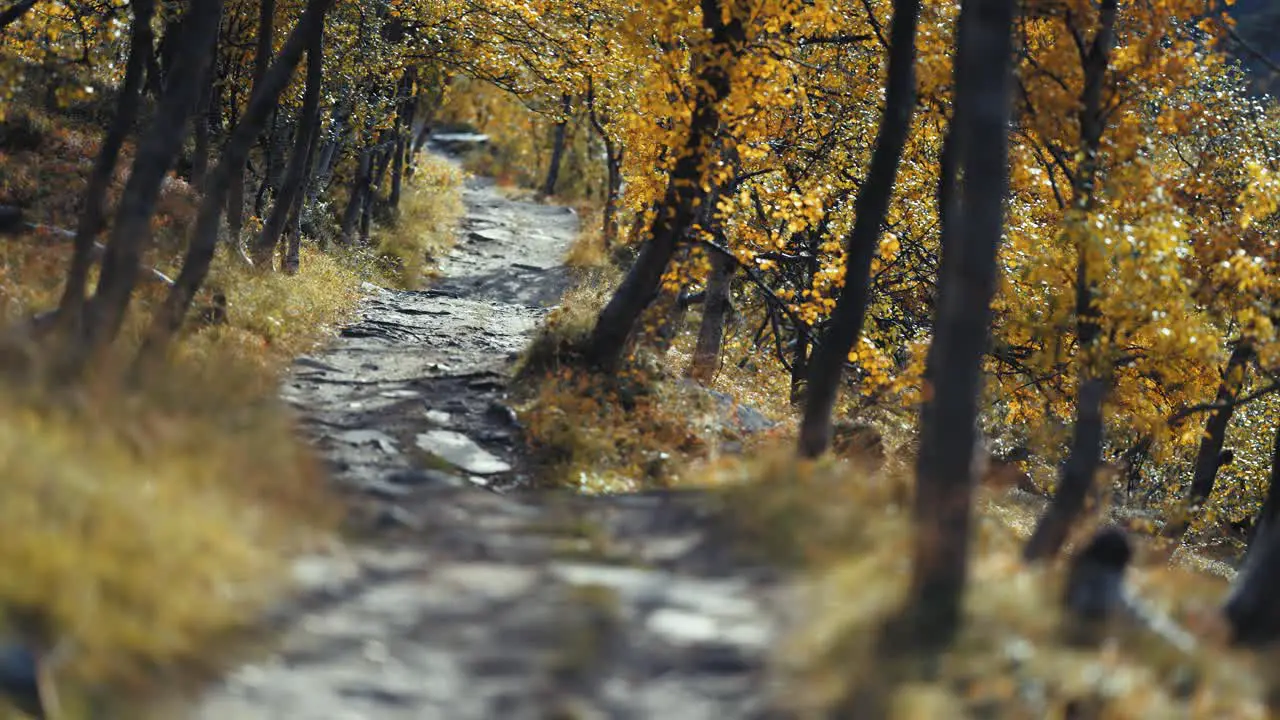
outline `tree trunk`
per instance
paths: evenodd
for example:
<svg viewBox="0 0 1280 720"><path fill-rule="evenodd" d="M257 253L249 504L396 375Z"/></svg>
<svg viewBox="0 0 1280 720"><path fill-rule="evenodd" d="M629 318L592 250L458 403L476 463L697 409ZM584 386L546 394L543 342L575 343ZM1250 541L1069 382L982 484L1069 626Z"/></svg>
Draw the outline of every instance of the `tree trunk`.
<svg viewBox="0 0 1280 720"><path fill-rule="evenodd" d="M375 206L377 199L379 169L375 169L370 178L369 182L365 185L360 208L359 235L359 243L363 246L370 245L372 220ZM380 153L375 153L371 163L376 168L381 165L381 170L386 169L380 157Z"/></svg>
<svg viewBox="0 0 1280 720"><path fill-rule="evenodd" d="M919 9L918 1L896 2L891 30L885 104L867 176L858 194L855 209L855 224L848 238L844 283L833 313L810 362L806 403L799 433L798 452L803 457L817 457L828 449L832 434L832 417L849 352L860 334L866 310L872 260L877 252L883 224L889 205L906 139L910 129L915 103L915 38Z"/></svg>
<svg viewBox="0 0 1280 720"><path fill-rule="evenodd" d="M586 100L589 121L604 145L606 156L607 179L602 222L602 244L606 252L612 248L617 239L618 231L617 213L622 183L621 170L624 150L605 128L605 121L596 105L593 85L589 77L589 82Z"/></svg>
<svg viewBox="0 0 1280 720"><path fill-rule="evenodd" d="M1152 435L1146 435L1124 452L1122 456L1122 464L1125 474L1126 496L1131 498L1135 489L1141 480L1143 463L1148 459L1154 439Z"/></svg>
<svg viewBox="0 0 1280 720"><path fill-rule="evenodd" d="M605 202L603 210L602 231L602 240L603 248L607 252L612 249L617 240L618 230L618 207L622 185L622 175L621 171L623 155L623 151L614 140L606 136L604 140L607 158L607 182Z"/></svg>
<svg viewBox="0 0 1280 720"><path fill-rule="evenodd" d="M237 178L233 178L227 194L227 205L226 209L228 230L228 241L236 248L242 248L243 223L245 206L245 173L243 169Z"/></svg>
<svg viewBox="0 0 1280 720"><path fill-rule="evenodd" d="M354 104L349 87L339 94L342 99L332 112L332 116L327 132L317 134L316 139L319 144L311 176L309 204L328 187L335 166L340 156L350 130L350 122Z"/></svg>
<svg viewBox="0 0 1280 720"><path fill-rule="evenodd" d="M797 328L797 335L792 355L792 366L790 377L789 403L794 407L800 407L806 400L805 384L808 370L810 343L808 328L802 326Z"/></svg>
<svg viewBox="0 0 1280 720"><path fill-rule="evenodd" d="M408 151L408 136L412 129L413 117L416 107L413 94L415 77L412 67L406 73L401 85L401 97L397 107L394 146L394 154L391 172L391 185L387 204L394 214L399 209L406 158Z"/></svg>
<svg viewBox="0 0 1280 720"><path fill-rule="evenodd" d="M542 194L549 197L554 195L563 158L567 144L567 133L572 99L569 94L563 94L561 100L561 113L554 130L552 152L547 174L542 189Z"/></svg>
<svg viewBox="0 0 1280 720"><path fill-rule="evenodd" d="M270 62L273 45L275 0L260 0L259 17L255 49L254 68L250 93L255 92L261 83ZM227 214L230 240L236 248L240 248L245 204L246 168L242 167L233 175L228 193Z"/></svg>
<svg viewBox="0 0 1280 720"><path fill-rule="evenodd" d="M647 309L643 317L643 329L635 345L644 347L660 356L665 355L670 349L685 324L688 306L679 301L680 292L668 290L664 288Z"/></svg>
<svg viewBox="0 0 1280 720"><path fill-rule="evenodd" d="M1066 539L1071 525L1082 509L1100 460L1103 437L1102 405L1110 382L1110 373L1101 360L1093 357L1100 332L1098 308L1093 303L1097 285L1088 276L1086 237L1080 236L1077 240L1076 314L1079 373L1075 424L1070 454L1051 504L1035 529L1024 550L1024 558L1029 561L1049 559L1057 553ZM1099 27L1091 47L1082 51L1085 80L1079 117L1082 159L1076 174L1073 190L1074 217L1066 221L1082 226L1092 205L1105 116L1102 101L1102 92L1114 37L1117 0L1103 0L1100 8Z"/></svg>
<svg viewBox="0 0 1280 720"><path fill-rule="evenodd" d="M151 127L141 139L129 177L119 203L112 233L104 252L100 279L95 293L87 308L88 316L81 343L70 358L69 371L78 373L90 357L110 344L118 334L128 308L137 278L143 249L150 241L150 224L162 183L181 147L188 119L196 103L201 78L205 76L217 35L222 7L222 0L193 0L182 22L182 51L175 59Z"/></svg>
<svg viewBox="0 0 1280 720"><path fill-rule="evenodd" d="M405 122L402 129L403 165L402 173L404 178L412 178L417 166L415 155L416 151L414 141L418 124L418 112L420 103L419 90L416 84L416 69L413 73L414 80L409 85L410 96L406 103L406 113ZM399 198L397 194L395 206L398 210Z"/></svg>
<svg viewBox="0 0 1280 720"><path fill-rule="evenodd" d="M661 279L680 241L693 223L697 206L706 195L701 186L703 165L714 136L719 126L719 103L729 94L731 70L745 40L745 31L739 18L725 23L719 0L701 0L703 27L711 33L711 46L705 54L705 62L698 74L699 83L689 132L684 148L671 173L663 200L649 230L649 237L625 278L598 317L590 338L586 354L589 363L599 369L616 368L638 318L656 294Z"/></svg>
<svg viewBox="0 0 1280 720"><path fill-rule="evenodd" d="M303 192L294 203L288 224L289 229L289 243L282 264L282 268L285 273L292 275L297 273L300 267L300 248L302 237L302 213L315 197L310 187L315 184L315 178L311 171L313 166L316 147L318 143L318 133L313 133L307 149L306 167L307 171L304 175Z"/></svg>
<svg viewBox="0 0 1280 720"><path fill-rule="evenodd" d="M393 212L398 212L402 189L406 150L405 133L402 128L396 132L394 143L391 168L390 185L387 202L387 206Z"/></svg>
<svg viewBox="0 0 1280 720"><path fill-rule="evenodd" d="M1280 508L1280 444L1280 424L1278 422L1273 441L1273 452L1267 492L1262 505L1250 528L1247 540L1246 552L1243 565L1249 566L1260 538L1264 537L1270 529L1274 527L1277 513Z"/></svg>
<svg viewBox="0 0 1280 720"><path fill-rule="evenodd" d="M123 85L120 89L114 118L103 141L83 197L83 207L74 241L74 250L65 287L57 311L61 330L68 334L80 332L89 270L92 266L95 239L104 224L105 196L115 169L123 143L137 120L146 59L152 54L153 36L151 22L155 8L154 0L135 0L132 4L134 18L131 31L130 48Z"/></svg>
<svg viewBox="0 0 1280 720"><path fill-rule="evenodd" d="M163 94L165 79L164 69L161 64L161 55L160 50L166 48L171 41L166 39L179 34L180 17L171 15L166 9L166 4L159 5L161 19L164 24L159 40L159 49L155 46L154 42L146 48L145 66L147 71L144 86L144 92L157 99Z"/></svg>
<svg viewBox="0 0 1280 720"><path fill-rule="evenodd" d="M284 157L283 146L288 143L287 133L282 132L283 123L278 113L273 110L268 122L268 129L263 140L263 173L255 194L253 206L255 217L265 217L267 204L280 184L284 170L282 163Z"/></svg>
<svg viewBox="0 0 1280 720"><path fill-rule="evenodd" d="M802 409L807 397L807 381L812 349L812 332L810 326L798 324L796 328L797 334L793 354L790 384L789 401L793 408ZM805 288L812 291L820 268L820 253L819 248L822 236L825 232L827 221L825 217L817 227L805 231L805 247L808 253L808 258L803 269L803 283Z"/></svg>
<svg viewBox="0 0 1280 720"><path fill-rule="evenodd" d="M164 93L172 73L176 57L180 54L179 49L182 45L183 37L181 29L182 25L182 16L174 14L165 23L164 29L159 41L156 56L159 71L158 75L160 82L157 86L158 97Z"/></svg>
<svg viewBox="0 0 1280 720"><path fill-rule="evenodd" d="M344 211L340 231L340 236L344 245L350 246L354 243L357 223L359 221L364 204L364 199L369 189L373 149L369 147L361 151L356 173L353 178L347 204Z"/></svg>
<svg viewBox="0 0 1280 720"><path fill-rule="evenodd" d="M38 0L20 0L13 5L0 13L0 33L11 24L19 20L34 7Z"/></svg>
<svg viewBox="0 0 1280 720"><path fill-rule="evenodd" d="M1280 425L1277 424L1267 497L1251 532L1251 538L1244 561L1225 604L1224 612L1232 629L1233 641L1242 645L1259 645L1269 643L1280 637L1280 528L1275 521L1277 502L1276 495L1280 486Z"/></svg>
<svg viewBox="0 0 1280 720"><path fill-rule="evenodd" d="M1193 513L1197 512L1210 497L1214 488L1218 471L1222 463L1222 453L1226 432L1235 408L1232 404L1243 383L1247 362L1252 354L1251 348L1246 342L1239 342L1233 350L1223 372L1223 379L1216 393L1215 404L1225 406L1210 413L1205 424L1205 430L1198 451L1193 471L1193 476L1186 502L1180 516L1170 521L1162 533L1163 538L1180 539L1190 525Z"/></svg>
<svg viewBox="0 0 1280 720"><path fill-rule="evenodd" d="M193 119L193 127L194 145L190 181L193 188L199 192L203 192L209 159L210 147L210 108L213 98L213 91L217 76L217 70L214 63L210 63L205 79L203 80L198 102Z"/></svg>
<svg viewBox="0 0 1280 720"><path fill-rule="evenodd" d="M949 134L966 179L958 213L952 211L941 232L952 237L942 244L950 257L942 277L931 359L934 393L921 411L915 516L914 562L906 613L918 642L937 649L949 645L959 628L961 602L967 574L973 478L967 470L972 467L982 370L990 329L991 303L997 280L997 256L1004 225L1003 205L1008 185L1008 132L1013 64L1012 29L1016 0L963 0L958 32L955 77L955 112ZM894 44L911 41L912 35L897 35L898 13L914 18L918 11L918 0L899 0L895 5Z"/></svg>
<svg viewBox="0 0 1280 720"><path fill-rule="evenodd" d="M730 294L731 282L737 268L736 260L720 253L712 253L710 259L712 266L707 285L702 318L695 350L687 375L705 386L710 384L718 368L726 318L730 307Z"/></svg>
<svg viewBox="0 0 1280 720"><path fill-rule="evenodd" d="M376 193L383 189L391 162L394 142L385 131L380 137L378 145L379 149L375 161L371 184Z"/></svg>
<svg viewBox="0 0 1280 720"><path fill-rule="evenodd" d="M323 24L320 30L312 38L307 50L306 81L303 100L298 119L294 146L282 185L260 236L254 246L252 257L255 265L267 270L271 269L272 259L282 234L306 183L307 165L314 135L318 131L320 94L323 77Z"/></svg>
<svg viewBox="0 0 1280 720"><path fill-rule="evenodd" d="M335 0L308 0L303 12L280 53L251 97L246 110L225 146L220 160L211 177L209 189L201 205L180 273L164 302L157 310L135 364L135 377L144 372L161 357L180 326L194 296L207 274L216 249L218 228L227 191L233 176L243 170L246 157L268 116L272 112L298 64L305 49L314 43L314 37L323 32L324 16Z"/></svg>

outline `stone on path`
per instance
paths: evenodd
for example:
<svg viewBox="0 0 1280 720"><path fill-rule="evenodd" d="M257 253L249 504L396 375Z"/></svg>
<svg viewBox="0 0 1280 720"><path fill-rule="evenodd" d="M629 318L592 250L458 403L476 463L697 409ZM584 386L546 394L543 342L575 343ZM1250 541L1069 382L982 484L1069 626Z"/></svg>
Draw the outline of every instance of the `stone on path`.
<svg viewBox="0 0 1280 720"><path fill-rule="evenodd" d="M510 471L510 465L482 448L464 434L448 430L432 430L416 436L416 442L418 447L470 473L478 475L488 475Z"/></svg>

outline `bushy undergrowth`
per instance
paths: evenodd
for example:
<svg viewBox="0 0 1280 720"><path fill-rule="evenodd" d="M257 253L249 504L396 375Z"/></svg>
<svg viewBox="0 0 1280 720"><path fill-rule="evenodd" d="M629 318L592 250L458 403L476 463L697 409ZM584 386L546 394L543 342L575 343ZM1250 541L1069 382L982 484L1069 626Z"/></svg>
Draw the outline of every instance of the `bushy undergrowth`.
<svg viewBox="0 0 1280 720"><path fill-rule="evenodd" d="M259 609L281 589L281 561L315 530L331 519L316 466L303 446L295 442L288 416L275 403L265 402L254 369L241 367L241 379L227 368L242 361L234 357L210 357L175 368L149 393L125 394L117 388L96 387L69 406L62 397L8 390L0 393L0 465L5 481L0 488L0 519L7 531L0 549L0 604L7 610L38 607L59 634L75 641L70 674L92 681L117 683L146 680L146 668L212 660L221 635L254 619Z"/></svg>
<svg viewBox="0 0 1280 720"><path fill-rule="evenodd" d="M325 341L355 308L361 280L370 270L304 246L298 275L260 274L242 268L221 251L186 329L164 370L127 389L106 366L77 389L0 381L0 520L6 533L0 548L0 628L33 611L57 638L70 639L72 652L57 677L75 706L76 688L106 687L112 696L172 685L178 675L216 666L236 633L259 618L261 610L287 590L286 559L330 531L339 514L308 447L296 436L291 413L277 397L279 372L289 360ZM22 121L33 127L27 144L0 149L0 204L22 205L33 222L73 229L100 129L37 114ZM3 326L56 305L72 247L57 231L0 238L0 322ZM155 241L144 262L173 276L198 198L185 183L170 177L160 200ZM403 233L414 233L426 209L456 203L456 184L429 165L421 173L428 182L410 187ZM142 281L111 362L131 356L154 306L168 288ZM227 297L227 323L204 325L194 317L215 292ZM110 198L117 195L131 158L127 147ZM421 233L436 240L443 224L435 223Z"/></svg>
<svg viewBox="0 0 1280 720"><path fill-rule="evenodd" d="M886 659L876 643L881 624L900 607L909 574L912 531L909 510L910 477L901 475L909 464L891 463L878 472L857 461L798 462L787 445L749 460L725 458L697 469L710 482L727 487L726 502L744 553L801 570L803 579L776 662L787 678L787 700L798 717L830 717L831 708L856 692L886 692L892 718L1264 718L1265 662L1225 648L1214 612L1226 588L1221 580L1166 563L1164 554L1141 549L1131 578L1136 593L1152 608L1178 622L1195 636L1199 647L1189 655L1147 633L1124 633L1098 650L1070 646L1058 635L1064 563L1045 568L1026 567L1019 555L1039 508L1022 507L1004 491L980 490L963 632L955 648L937 664L897 676L886 673ZM1087 522L1076 538L1090 531Z"/></svg>
<svg viewBox="0 0 1280 720"><path fill-rule="evenodd" d="M580 224L580 230L564 259L565 265L579 271L600 270L610 265L609 250L605 247L601 228L602 213L590 205L584 204L577 208Z"/></svg>
<svg viewBox="0 0 1280 720"><path fill-rule="evenodd" d="M460 193L464 177L463 171L445 159L430 155L423 155L413 176L406 182L397 217L387 226L374 231L373 237L383 275L395 285L407 289L417 289L434 274L435 260L453 245L459 221L464 211Z"/></svg>
<svg viewBox="0 0 1280 720"><path fill-rule="evenodd" d="M527 439L537 459L542 462L544 479L588 492L626 491L678 483L680 459L713 455L721 444L736 437L718 421L712 402L707 397L645 369L633 367L607 377L574 368L565 368L541 380L536 396L522 410Z"/></svg>
<svg viewBox="0 0 1280 720"><path fill-rule="evenodd" d="M618 491L645 485L693 484L723 488L740 553L799 571L801 580L785 637L774 658L785 679L788 702L798 717L826 717L855 693L872 691L900 718L1256 718L1265 717L1266 676L1252 657L1226 649L1215 611L1227 590L1222 579L1205 575L1143 538L1131 582L1146 604L1191 632L1200 648L1190 655L1146 633L1127 634L1098 650L1072 647L1060 636L1060 601L1065 563L1035 569L1022 563L1021 550L1044 504L1003 487L984 487L978 492L972 574L963 632L954 650L934 666L887 674L883 649L877 646L881 626L901 606L910 569L913 529L910 519L914 443L910 408L887 408L845 400L840 414L871 422L882 431L888 456L881 464L857 458L799 462L794 455L788 377L782 371L732 361L747 351L748 335L730 327L724 357L713 387L780 420L778 431L759 437L742 455L718 452L725 438L709 431L705 395L684 395L688 385L679 380L689 360L698 310L686 318L686 330L660 359L641 353L627 371L603 378L578 369L579 352L617 275L593 260L594 280L580 283L551 314L523 362L537 389L522 411L532 445L542 453L550 480L591 490ZM1072 536L1078 543L1109 516L1098 506Z"/></svg>
<svg viewBox="0 0 1280 720"><path fill-rule="evenodd" d="M516 367L526 390L520 410L530 448L541 465L541 476L546 483L592 492L613 492L700 482L683 471L691 462L717 457L726 452L742 452L760 440L745 436L728 410L703 389L683 378L683 367L672 363L669 356L657 357L647 348L639 346L620 371L605 375L584 368L583 351L599 313L620 278L619 270L607 263L594 263L579 271L578 281L546 318ZM587 229L569 255L583 253L575 248L593 237Z"/></svg>
<svg viewBox="0 0 1280 720"><path fill-rule="evenodd" d="M620 272L607 266L581 272L575 283L562 297L558 305L550 311L517 362L516 371L518 375L533 379L542 374L581 365L582 355L598 315L621 277Z"/></svg>
<svg viewBox="0 0 1280 720"><path fill-rule="evenodd" d="M228 296L228 323L187 332L163 372L147 378L140 389L126 390L107 372L81 390L0 387L0 515L9 539L0 544L0 611L38 606L59 632L76 642L67 678L116 687L154 680L148 669L201 666L217 660L219 639L255 620L263 606L283 591L281 565L305 541L328 529L337 516L316 463L293 429L291 415L277 398L278 372L288 360L326 338L354 306L359 276L323 255L306 251L298 276L252 275L222 265L212 278ZM147 304L144 299L129 325L135 336ZM5 297L8 318L18 314L14 297ZM23 274L22 285L33 288L43 277ZM133 335L121 339L122 352L136 343Z"/></svg>

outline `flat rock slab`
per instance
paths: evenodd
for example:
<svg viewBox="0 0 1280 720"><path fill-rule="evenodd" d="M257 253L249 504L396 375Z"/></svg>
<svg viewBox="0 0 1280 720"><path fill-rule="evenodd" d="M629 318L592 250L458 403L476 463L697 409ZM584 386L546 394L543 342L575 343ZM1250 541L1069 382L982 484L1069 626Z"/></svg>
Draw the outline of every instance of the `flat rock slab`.
<svg viewBox="0 0 1280 720"><path fill-rule="evenodd" d="M512 469L511 465L481 448L467 436L450 430L434 430L417 435L416 442L418 447L434 455L467 472L479 475L489 475L506 472Z"/></svg>
<svg viewBox="0 0 1280 720"><path fill-rule="evenodd" d="M717 527L718 501L707 493L666 490L598 498L527 488L528 463L519 446L519 419L510 408L509 366L570 281L561 261L577 233L577 215L563 208L512 200L486 179L469 179L463 196L469 212L455 250L440 263L445 278L427 291L397 291L367 285L362 314L325 352L299 360L281 393L299 413L300 425L326 459L361 540L297 560L293 574L298 592L266 618L280 635L271 652L229 672L222 680L162 717L201 720L549 720L553 718L724 720L765 716L768 649L777 641L783 585L771 570L743 565Z"/></svg>

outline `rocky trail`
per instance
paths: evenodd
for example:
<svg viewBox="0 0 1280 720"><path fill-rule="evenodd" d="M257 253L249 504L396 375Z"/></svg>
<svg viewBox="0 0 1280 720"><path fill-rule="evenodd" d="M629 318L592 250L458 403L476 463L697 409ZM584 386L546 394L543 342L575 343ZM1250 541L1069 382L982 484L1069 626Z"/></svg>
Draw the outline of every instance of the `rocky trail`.
<svg viewBox="0 0 1280 720"><path fill-rule="evenodd" d="M774 640L782 587L770 571L735 560L720 530L714 498L696 491L668 491L599 497L529 488L516 417L507 404L513 360L570 280L560 261L576 233L577 218L566 208L512 200L486 180L473 178L465 189L466 216L457 247L441 264L443 278L426 291L395 291L371 287L360 317L325 352L299 360L283 392L332 468L360 530L341 550L303 558L294 567L301 592L272 618L281 631L271 653L233 671L194 703L187 717L205 720L383 720L533 720L605 718L706 719L758 718L766 714L766 657Z"/></svg>

